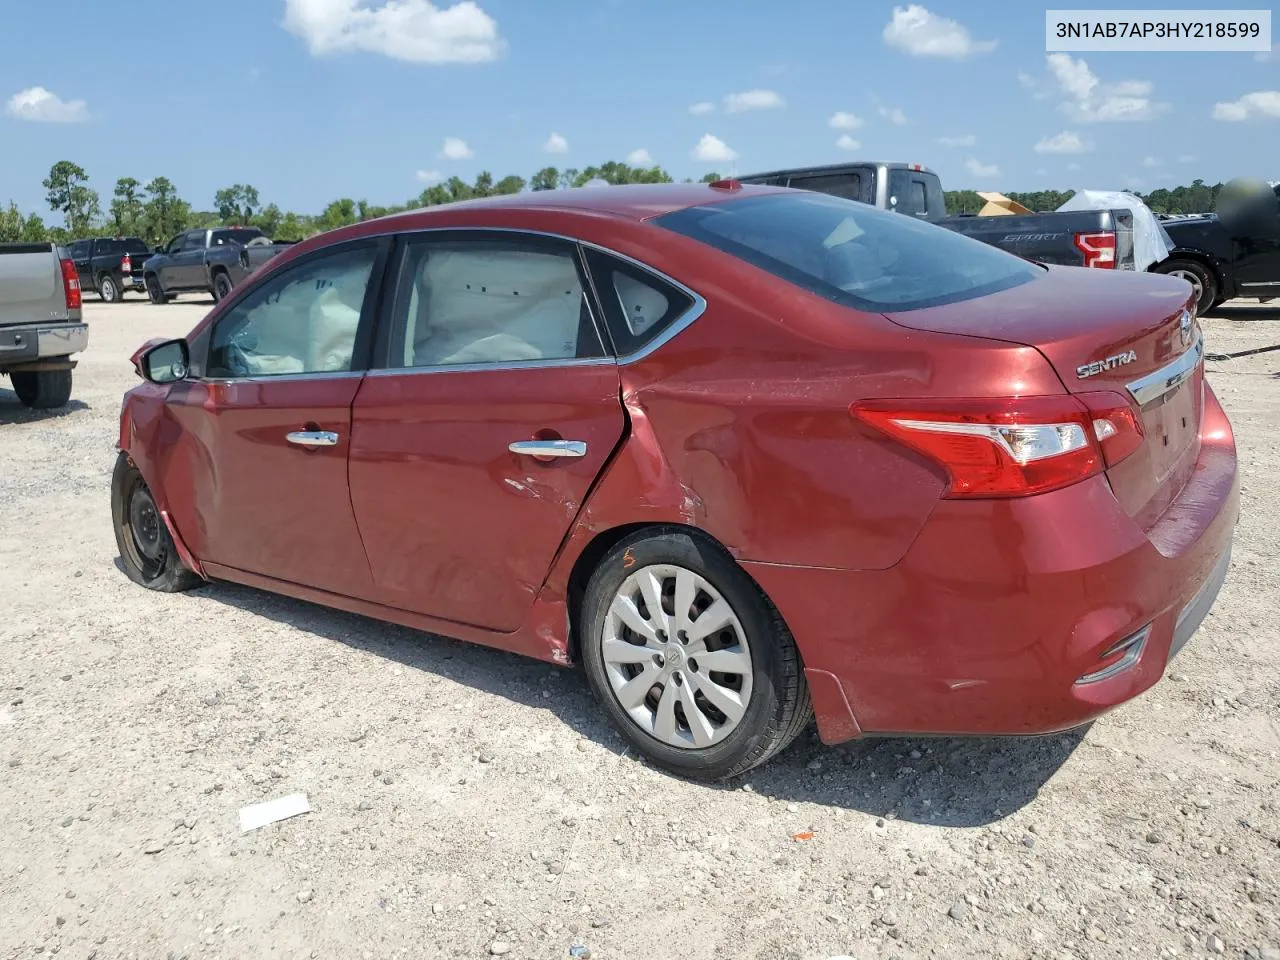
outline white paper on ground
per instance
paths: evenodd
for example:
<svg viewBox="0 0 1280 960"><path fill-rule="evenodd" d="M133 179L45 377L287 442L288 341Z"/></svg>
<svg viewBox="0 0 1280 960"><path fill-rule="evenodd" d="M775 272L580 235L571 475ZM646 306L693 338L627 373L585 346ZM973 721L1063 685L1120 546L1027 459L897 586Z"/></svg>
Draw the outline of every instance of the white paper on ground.
<svg viewBox="0 0 1280 960"><path fill-rule="evenodd" d="M298 793L242 808L240 812L240 824L242 832L247 832L263 826L309 812L309 804L307 795Z"/></svg>

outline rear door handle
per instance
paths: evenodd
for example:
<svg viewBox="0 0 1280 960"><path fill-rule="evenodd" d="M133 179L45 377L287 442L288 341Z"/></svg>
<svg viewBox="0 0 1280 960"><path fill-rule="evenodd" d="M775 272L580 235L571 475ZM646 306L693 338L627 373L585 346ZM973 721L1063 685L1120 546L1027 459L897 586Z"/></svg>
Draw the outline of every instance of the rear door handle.
<svg viewBox="0 0 1280 960"><path fill-rule="evenodd" d="M509 446L510 452L520 455L539 457L557 457L580 458L585 456L587 452L587 444L581 441L559 440L528 440L512 442Z"/></svg>
<svg viewBox="0 0 1280 960"><path fill-rule="evenodd" d="M339 440L339 436L336 432L324 431L295 431L287 434L286 438L289 443L309 448L335 446Z"/></svg>

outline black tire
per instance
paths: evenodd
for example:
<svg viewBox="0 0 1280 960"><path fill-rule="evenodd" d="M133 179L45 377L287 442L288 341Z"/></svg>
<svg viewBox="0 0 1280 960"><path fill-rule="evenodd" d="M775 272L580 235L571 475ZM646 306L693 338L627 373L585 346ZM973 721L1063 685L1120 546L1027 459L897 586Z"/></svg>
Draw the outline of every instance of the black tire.
<svg viewBox="0 0 1280 960"><path fill-rule="evenodd" d="M113 526L124 571L131 580L149 589L161 592L180 592L202 584L201 578L183 564L156 505L140 473L122 451L118 456L113 474L111 502Z"/></svg>
<svg viewBox="0 0 1280 960"><path fill-rule="evenodd" d="M629 743L656 765L678 775L700 780L721 780L739 775L773 758L800 734L812 719L811 699L795 642L777 610L749 576L719 546L699 534L680 528L651 528L624 538L604 557L590 578L578 619L580 647L589 685L607 714ZM749 648L752 676L751 692L741 721L721 740L701 749L666 744L634 721L616 698L608 677L602 646L606 619L615 596L632 574L652 565L672 565L685 568L705 579L729 604L742 627ZM686 671L697 671L691 659L684 661ZM687 730L689 722L677 719Z"/></svg>
<svg viewBox="0 0 1280 960"><path fill-rule="evenodd" d="M27 408L38 409L53 409L63 407L68 403L72 390L72 369L29 371L14 371L10 375L13 388L19 399Z"/></svg>
<svg viewBox="0 0 1280 960"><path fill-rule="evenodd" d="M213 275L212 293L215 302L219 302L229 296L233 289L233 284L229 275L227 272L220 270Z"/></svg>
<svg viewBox="0 0 1280 960"><path fill-rule="evenodd" d="M145 276L145 284L150 301L154 304L164 304L168 302L170 298L164 292L156 275L154 274L149 274Z"/></svg>
<svg viewBox="0 0 1280 960"><path fill-rule="evenodd" d="M1196 306L1197 317L1210 313L1219 297L1219 286L1217 278L1213 271L1197 260L1182 258L1174 258L1156 265L1156 272L1168 275L1178 275L1192 283L1193 287L1199 287L1199 293Z"/></svg>
<svg viewBox="0 0 1280 960"><path fill-rule="evenodd" d="M98 290L100 298L103 302L112 303L118 302L122 296L121 289L114 279L108 274L104 274L99 277L98 284Z"/></svg>

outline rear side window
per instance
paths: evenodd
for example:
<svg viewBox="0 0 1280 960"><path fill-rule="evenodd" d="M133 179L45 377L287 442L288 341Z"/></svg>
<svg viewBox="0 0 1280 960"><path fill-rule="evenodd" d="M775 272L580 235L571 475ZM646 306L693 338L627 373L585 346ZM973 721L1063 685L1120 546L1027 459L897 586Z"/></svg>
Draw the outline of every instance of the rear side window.
<svg viewBox="0 0 1280 960"><path fill-rule="evenodd" d="M802 189L853 200L863 200L861 176L857 173L849 172L837 174L829 174L791 177L788 186L794 189Z"/></svg>
<svg viewBox="0 0 1280 960"><path fill-rule="evenodd" d="M587 249L587 258L617 355L624 358L646 347L671 328L695 303L694 298L687 292L631 263L593 249Z"/></svg>
<svg viewBox="0 0 1280 960"><path fill-rule="evenodd" d="M933 225L858 203L819 194L797 193L745 198L679 210L650 221L725 252L832 301L870 312L914 310L972 299L1026 283L1040 276L1043 270L1001 250Z"/></svg>
<svg viewBox="0 0 1280 960"><path fill-rule="evenodd" d="M946 215L944 198L938 178L933 175L901 169L894 169L889 171L888 186L891 207L894 211L923 219L940 220Z"/></svg>
<svg viewBox="0 0 1280 960"><path fill-rule="evenodd" d="M210 239L211 245L224 245L231 241L244 245L257 237L262 236L261 232L255 229L220 229L213 231Z"/></svg>

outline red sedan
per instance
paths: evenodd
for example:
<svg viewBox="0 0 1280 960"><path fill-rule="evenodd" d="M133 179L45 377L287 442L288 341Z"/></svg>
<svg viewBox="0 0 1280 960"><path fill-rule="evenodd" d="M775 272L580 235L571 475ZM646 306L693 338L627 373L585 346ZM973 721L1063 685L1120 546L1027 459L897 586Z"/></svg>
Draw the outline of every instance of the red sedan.
<svg viewBox="0 0 1280 960"><path fill-rule="evenodd" d="M542 192L417 211L344 228L291 247L214 308L185 340L148 343L133 359L145 382L125 396L111 506L126 571L146 588L174 591L208 580L233 581L562 664L580 662L605 711L642 754L678 773L714 779L740 773L778 753L812 720L828 744L868 734L1034 734L1076 727L1152 686L1207 613L1225 577L1239 504L1233 431L1203 373L1203 348L1187 282L1162 276L1039 266L929 224L834 197L727 182Z"/></svg>

